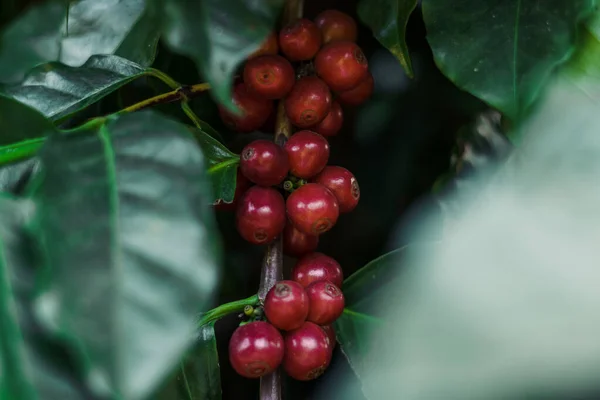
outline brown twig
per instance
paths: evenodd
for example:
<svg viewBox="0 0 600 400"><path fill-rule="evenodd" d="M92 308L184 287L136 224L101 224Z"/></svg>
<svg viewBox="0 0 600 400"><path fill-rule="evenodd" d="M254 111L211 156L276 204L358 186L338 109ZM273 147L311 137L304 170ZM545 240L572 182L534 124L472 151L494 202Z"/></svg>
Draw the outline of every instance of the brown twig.
<svg viewBox="0 0 600 400"><path fill-rule="evenodd" d="M283 279L283 258L282 239L281 236L268 246L264 257L261 274L261 280L258 295L260 300L264 301L267 293L272 286L278 281ZM261 378L260 385L260 400L281 400L281 374L279 369L272 373ZM278 145L283 146L292 133L292 126L286 114L283 101L280 101L278 105L274 140ZM304 0L286 0L285 6L282 17L282 24L285 25L293 21L302 17L304 4Z"/></svg>

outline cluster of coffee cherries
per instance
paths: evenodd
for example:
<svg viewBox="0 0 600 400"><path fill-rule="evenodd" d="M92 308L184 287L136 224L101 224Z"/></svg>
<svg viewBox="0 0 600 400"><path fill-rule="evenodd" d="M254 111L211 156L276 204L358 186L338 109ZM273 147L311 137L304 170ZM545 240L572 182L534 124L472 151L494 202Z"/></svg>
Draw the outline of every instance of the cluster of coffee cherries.
<svg viewBox="0 0 600 400"><path fill-rule="evenodd" d="M258 50L251 55L243 68L242 79L233 86L232 102L241 110L239 115L223 107L219 108L221 118L228 127L239 132L250 132L263 127L274 111L274 100L284 99L286 113L292 124L301 129L309 129L324 136L335 136L342 127L343 115L340 103L352 106L359 105L369 98L373 90L374 80L368 69L368 62L361 49L355 42L357 38L357 25L352 17L337 10L325 10L313 20L300 19L282 28L278 35L273 32Z"/></svg>
<svg viewBox="0 0 600 400"><path fill-rule="evenodd" d="M332 258L316 251L300 258L292 271L292 279L278 282L268 292L263 306L253 310L246 310L245 314L253 316L252 320L242 323L231 337L229 345L229 357L231 365L241 375L248 378L258 378L272 372L281 365L286 373L294 379L304 381L315 379L321 375L329 365L336 342L336 335L332 323L342 314L345 302L341 287L343 280L343 274L340 265ZM262 321L264 316L268 321Z"/></svg>
<svg viewBox="0 0 600 400"><path fill-rule="evenodd" d="M316 248L319 235L329 231L336 223L340 214L352 211L357 205L360 195L358 183L351 172L341 166L328 166L330 151L327 137L337 134L344 122L340 102L355 105L365 101L372 93L373 79L368 69L367 61L361 49L356 45L357 27L351 16L336 10L327 10L318 15L314 22L307 19L300 19L283 28L278 35L272 34L258 52L245 63L242 82L235 84L232 100L242 112L238 115L220 107L220 115L227 125L241 132L253 131L264 124L274 110L273 100L282 99L289 121L297 130L282 147L268 140L254 140L241 151L237 188L235 197L237 229L245 240L255 244L267 244L283 233L284 251L287 255L296 256ZM289 195L284 199L280 189ZM303 71L296 77L295 70ZM292 62L301 64L293 66Z"/></svg>

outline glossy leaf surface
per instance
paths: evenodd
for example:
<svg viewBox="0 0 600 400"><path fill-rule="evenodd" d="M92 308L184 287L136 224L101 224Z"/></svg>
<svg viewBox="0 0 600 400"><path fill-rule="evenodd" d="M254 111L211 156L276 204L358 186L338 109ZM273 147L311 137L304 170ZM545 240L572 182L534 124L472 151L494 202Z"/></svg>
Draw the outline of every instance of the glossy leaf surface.
<svg viewBox="0 0 600 400"><path fill-rule="evenodd" d="M426 24L428 39L433 51L436 63L442 72L460 88L469 92L496 108L514 121L520 120L528 108L533 103L555 67L569 58L575 48L576 34L579 22L592 10L593 0L549 0L543 3L532 0L465 0L461 1L447 0L428 0L423 2L423 16Z"/></svg>
<svg viewBox="0 0 600 400"><path fill-rule="evenodd" d="M145 66L150 65L154 59L160 26L155 18L156 12L146 0L125 0L117 1L95 0L83 0L76 2L69 2L62 0L54 0L34 5L14 21L0 34L2 46L0 46L0 81L12 83L22 79L27 71L39 64L52 61L59 61L67 65L76 66L82 65L90 56L100 54L116 54Z"/></svg>
<svg viewBox="0 0 600 400"><path fill-rule="evenodd" d="M44 283L40 289L38 309L46 328L64 338L71 348L91 390L98 395L118 395L126 399L141 399L152 392L193 342L196 315L211 301L217 280L220 245L210 208L211 192L202 155L186 127L152 112L144 111L109 120L97 129L50 137L39 155L42 171L29 187L37 211L31 226L34 236L40 244L47 267Z"/></svg>
<svg viewBox="0 0 600 400"><path fill-rule="evenodd" d="M92 56L82 67L71 67L58 62L54 62L41 65L29 72L23 81L18 84L7 86L0 88L0 92L34 108L52 120L57 120L88 106L133 80L145 74L145 69L134 63L117 56Z"/></svg>

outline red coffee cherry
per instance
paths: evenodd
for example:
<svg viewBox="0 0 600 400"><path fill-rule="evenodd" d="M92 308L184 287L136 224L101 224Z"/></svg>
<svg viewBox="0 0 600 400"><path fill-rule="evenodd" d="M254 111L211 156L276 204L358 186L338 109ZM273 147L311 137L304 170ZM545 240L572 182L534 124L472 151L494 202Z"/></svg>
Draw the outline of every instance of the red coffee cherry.
<svg viewBox="0 0 600 400"><path fill-rule="evenodd" d="M285 203L282 195L276 189L258 186L254 186L247 190L240 200L237 208L236 217L237 230L243 238L251 243L258 244L266 244L271 242L282 232L286 222L285 213Z"/></svg>
<svg viewBox="0 0 600 400"><path fill-rule="evenodd" d="M279 50L278 40L278 36L276 32L271 32L267 37L262 43L260 47L250 55L249 54L248 59L261 56L268 55L276 55Z"/></svg>
<svg viewBox="0 0 600 400"><path fill-rule="evenodd" d="M278 330L268 323L260 321L255 321L238 327L231 337L229 344L229 359L232 366L238 374L247 378L259 378L274 371L282 362L284 354L284 339Z"/></svg>
<svg viewBox="0 0 600 400"><path fill-rule="evenodd" d="M252 184L241 172L240 168L238 168L237 171L236 186L232 203L226 203L220 200L214 203L215 210L222 211L232 211L236 209L238 204L241 197Z"/></svg>
<svg viewBox="0 0 600 400"><path fill-rule="evenodd" d="M355 42L357 38L357 25L353 18L347 14L337 10L325 10L318 15L315 19L315 23L322 33L323 39L323 44L339 41L350 41Z"/></svg>
<svg viewBox="0 0 600 400"><path fill-rule="evenodd" d="M311 322L305 322L299 329L286 333L284 339L285 347L283 365L285 372L291 377L297 380L304 381L312 380L322 375L329 365L331 360L332 351L327 334L321 327Z"/></svg>
<svg viewBox="0 0 600 400"><path fill-rule="evenodd" d="M220 116L226 126L233 130L240 132L251 132L261 127L266 121L273 110L273 101L271 100L257 97L248 92L247 87L244 83L240 83L234 86L232 97L232 103L240 109L241 114L237 115L220 105L218 106Z"/></svg>
<svg viewBox="0 0 600 400"><path fill-rule="evenodd" d="M305 233L315 235L319 235L328 231L334 226L337 221L339 214L339 207L334 194L322 185L309 183L302 186L289 195L286 202L287 215L297 229Z"/></svg>
<svg viewBox="0 0 600 400"><path fill-rule="evenodd" d="M283 147L287 153L289 161L291 174L299 178L308 179L316 175L324 169L328 162L330 151L328 142L324 137L314 132L307 130L303 130L293 134Z"/></svg>
<svg viewBox="0 0 600 400"><path fill-rule="evenodd" d="M359 46L352 42L346 41L329 43L320 50L315 59L315 70L319 77L334 91L343 91L351 89L358 85L367 77L368 71L368 63L366 58Z"/></svg>
<svg viewBox="0 0 600 400"><path fill-rule="evenodd" d="M315 323L319 325L325 325L333 323L342 314L345 304L345 300L342 291L335 285L328 281L317 281L312 283L305 289L308 296L310 305L307 320Z"/></svg>
<svg viewBox="0 0 600 400"><path fill-rule="evenodd" d="M297 258L314 251L318 245L318 236L306 234L296 229L292 223L287 223L283 232L283 253L288 256Z"/></svg>
<svg viewBox="0 0 600 400"><path fill-rule="evenodd" d="M288 95L285 100L285 110L292 124L300 128L306 128L314 125L320 122L326 117L330 110L332 102L331 91L325 82L317 77L313 76L306 76L297 81Z"/></svg>
<svg viewBox="0 0 600 400"><path fill-rule="evenodd" d="M284 58L278 55L267 55L254 58L248 61L244 67L243 76L244 81L249 91L258 96L270 99L278 99L282 98L288 94L292 88L295 82L295 74L292 65Z"/></svg>
<svg viewBox="0 0 600 400"><path fill-rule="evenodd" d="M319 252L315 252L306 255L299 259L292 271L292 279L300 284L305 288L314 282L321 281L328 281L339 287L341 287L343 283L343 272L339 263L331 257Z"/></svg>
<svg viewBox="0 0 600 400"><path fill-rule="evenodd" d="M322 39L321 32L317 26L311 21L307 19L300 19L284 27L279 34L279 45L282 52L290 61L302 61L312 59L319 50L322 43Z"/></svg>
<svg viewBox="0 0 600 400"><path fill-rule="evenodd" d="M370 98L373 92L374 84L374 80L372 74L368 73L367 77L360 83L355 87L349 90L340 92L339 91L337 99L341 102L345 104L355 106L359 105L363 103Z"/></svg>
<svg viewBox="0 0 600 400"><path fill-rule="evenodd" d="M270 323L279 329L284 330L292 330L301 327L305 321L309 311L309 304L308 299L303 287L296 282L285 280L276 283L268 292L264 302L264 313Z"/></svg>
<svg viewBox="0 0 600 400"><path fill-rule="evenodd" d="M330 346L333 350L335 347L337 342L336 338L336 334L333 324L327 325L321 326L321 327L326 333L328 337Z"/></svg>
<svg viewBox="0 0 600 400"><path fill-rule="evenodd" d="M335 196L338 201L340 213L346 213L352 211L358 204L360 197L360 189L357 181L353 174L348 170L342 167L336 166L326 166L318 175L314 177L312 181L328 188Z"/></svg>
<svg viewBox="0 0 600 400"><path fill-rule="evenodd" d="M329 114L319 123L311 128L313 130L323 136L334 136L338 133L341 128L343 124L343 114L341 106L338 102L334 101L332 104Z"/></svg>
<svg viewBox="0 0 600 400"><path fill-rule="evenodd" d="M247 145L241 152L240 161L240 169L244 175L250 180L255 183L262 186L273 186L282 182L287 175L289 170L289 162L287 152L282 148L273 142L266 140L255 140Z"/></svg>

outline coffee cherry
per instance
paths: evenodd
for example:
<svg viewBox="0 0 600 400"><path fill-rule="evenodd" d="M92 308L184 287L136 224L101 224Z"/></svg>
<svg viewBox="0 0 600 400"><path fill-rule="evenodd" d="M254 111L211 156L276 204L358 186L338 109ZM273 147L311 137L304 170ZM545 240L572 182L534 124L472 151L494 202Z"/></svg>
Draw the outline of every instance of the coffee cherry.
<svg viewBox="0 0 600 400"><path fill-rule="evenodd" d="M315 70L319 77L334 91L343 91L351 89L358 85L367 77L368 71L368 62L363 52L355 43L347 41L329 43L320 50L315 59Z"/></svg>
<svg viewBox="0 0 600 400"><path fill-rule="evenodd" d="M260 47L250 55L249 54L248 59L261 56L268 55L277 55L279 48L278 41L278 37L277 33L273 32L272 31L262 43Z"/></svg>
<svg viewBox="0 0 600 400"><path fill-rule="evenodd" d="M312 59L319 50L322 43L322 37L321 32L317 26L311 21L307 19L301 19L289 24L282 29L279 34L279 45L283 54L291 61L302 61Z"/></svg>
<svg viewBox="0 0 600 400"><path fill-rule="evenodd" d="M302 130L292 135L283 147L287 153L289 161L291 174L299 178L308 179L316 175L324 169L328 162L330 151L328 142L324 137L314 132L307 130Z"/></svg>
<svg viewBox="0 0 600 400"><path fill-rule="evenodd" d="M333 323L342 314L345 304L345 300L342 292L339 287L328 281L317 281L312 283L305 289L308 296L310 305L307 320L320 325L325 325Z"/></svg>
<svg viewBox="0 0 600 400"><path fill-rule="evenodd" d="M327 325L321 326L321 327L326 333L328 337L330 346L333 350L335 348L337 340L336 339L336 334L333 324Z"/></svg>
<svg viewBox="0 0 600 400"><path fill-rule="evenodd" d="M236 218L237 230L243 238L251 243L258 244L266 244L271 242L282 232L286 222L285 213L285 203L282 195L276 189L257 186L253 186L243 195L239 202L236 214Z"/></svg>
<svg viewBox="0 0 600 400"><path fill-rule="evenodd" d="M266 140L255 140L247 145L241 152L240 163L240 169L244 175L250 180L255 183L262 186L273 186L282 182L287 175L289 168L288 156L285 150L273 142Z"/></svg>
<svg viewBox="0 0 600 400"><path fill-rule="evenodd" d="M325 10L318 15L315 19L315 23L322 33L323 39L323 44L325 44L337 41L350 41L355 42L357 38L357 25L353 18L347 14L337 10Z"/></svg>
<svg viewBox="0 0 600 400"><path fill-rule="evenodd" d="M348 170L342 167L336 166L326 166L318 175L314 177L312 181L328 188L335 196L338 201L340 213L346 213L352 211L358 204L360 197L360 189L357 181L353 174Z"/></svg>
<svg viewBox="0 0 600 400"><path fill-rule="evenodd" d="M296 229L292 223L287 223L283 232L283 253L291 257L295 257L297 258L314 251L318 245L318 236L306 234Z"/></svg>
<svg viewBox="0 0 600 400"><path fill-rule="evenodd" d="M367 77L360 83L355 87L349 90L340 92L339 91L337 99L341 102L348 105L356 106L361 104L368 100L372 94L374 86L374 80L372 74L368 73Z"/></svg>
<svg viewBox="0 0 600 400"><path fill-rule="evenodd" d="M219 199L214 205L215 210L222 211L232 211L236 209L240 199L247 189L251 187L252 183L243 175L240 168L238 168L237 171L236 186L232 203L226 203Z"/></svg>
<svg viewBox="0 0 600 400"><path fill-rule="evenodd" d="M299 259L292 271L292 279L300 284L305 288L314 282L321 281L328 281L341 288L343 281L343 272L339 263L334 259L322 253L315 252L306 255Z"/></svg>
<svg viewBox="0 0 600 400"><path fill-rule="evenodd" d="M287 215L297 229L305 233L315 235L319 235L328 231L334 226L337 221L339 214L339 207L334 194L322 185L312 183L308 183L295 190L287 199L286 203Z"/></svg>
<svg viewBox="0 0 600 400"><path fill-rule="evenodd" d="M268 292L264 302L264 312L269 322L274 326L282 330L291 330L299 328L305 321L309 311L309 304L308 299L303 287L295 281L279 281Z"/></svg>
<svg viewBox="0 0 600 400"><path fill-rule="evenodd" d="M343 114L342 109L338 102L333 101L331 109L328 115L319 123L311 128L313 130L323 136L334 136L338 133L341 128L343 124Z"/></svg>
<svg viewBox="0 0 600 400"><path fill-rule="evenodd" d="M314 125L320 122L326 117L330 110L332 101L331 91L324 81L314 76L306 76L297 81L288 95L285 100L285 110L292 124L300 128L306 128Z"/></svg>
<svg viewBox="0 0 600 400"><path fill-rule="evenodd" d="M251 132L261 127L266 121L273 110L273 101L266 99L257 97L248 92L247 87L244 83L239 83L234 88L232 96L232 103L239 108L241 114L237 115L219 104L219 114L226 126L233 130L240 132Z"/></svg>
<svg viewBox="0 0 600 400"><path fill-rule="evenodd" d="M290 92L295 82L295 74L292 65L284 58L278 55L268 55L254 58L248 61L244 67L243 78L248 90L257 96L269 99L278 99L282 98Z"/></svg>
<svg viewBox="0 0 600 400"><path fill-rule="evenodd" d="M232 366L238 374L247 378L259 378L274 371L281 364L284 354L284 340L279 331L271 325L265 322L257 321L238 327L231 337L229 344L229 359Z"/></svg>
<svg viewBox="0 0 600 400"><path fill-rule="evenodd" d="M285 347L283 365L285 372L291 377L297 380L304 381L312 380L322 375L329 365L331 360L332 350L327 333L319 326L311 322L305 322L299 329L286 333L284 339Z"/></svg>

